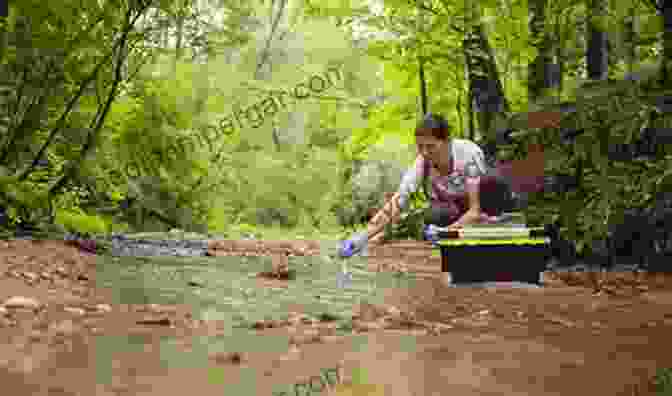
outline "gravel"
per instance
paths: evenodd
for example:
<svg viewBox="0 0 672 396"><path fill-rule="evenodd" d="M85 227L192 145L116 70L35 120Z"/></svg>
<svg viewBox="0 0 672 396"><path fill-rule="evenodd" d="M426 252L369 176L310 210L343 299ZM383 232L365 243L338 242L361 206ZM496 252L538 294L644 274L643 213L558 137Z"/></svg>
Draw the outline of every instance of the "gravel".
<svg viewBox="0 0 672 396"><path fill-rule="evenodd" d="M210 240L156 240L129 238L122 235L114 235L111 239L111 248L110 253L114 256L134 256L138 257L159 256L198 257L202 257L207 255Z"/></svg>

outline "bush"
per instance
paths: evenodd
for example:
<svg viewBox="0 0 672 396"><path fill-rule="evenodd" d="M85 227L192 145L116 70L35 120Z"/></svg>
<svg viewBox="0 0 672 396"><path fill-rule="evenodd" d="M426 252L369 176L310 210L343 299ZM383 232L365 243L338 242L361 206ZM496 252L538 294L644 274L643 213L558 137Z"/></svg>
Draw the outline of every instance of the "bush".
<svg viewBox="0 0 672 396"><path fill-rule="evenodd" d="M385 193L397 191L404 172L411 166L414 156L409 147L391 137L369 149L368 155L350 181L352 194L348 194L351 200L348 206L350 210L342 210L339 217L349 222L341 225L348 226L364 223L368 217L370 209L380 207L384 200Z"/></svg>
<svg viewBox="0 0 672 396"><path fill-rule="evenodd" d="M84 234L102 234L107 233L109 229L109 225L105 220L98 216L94 216L88 215L81 211L57 209L55 219L56 224L60 225L70 232L74 232Z"/></svg>

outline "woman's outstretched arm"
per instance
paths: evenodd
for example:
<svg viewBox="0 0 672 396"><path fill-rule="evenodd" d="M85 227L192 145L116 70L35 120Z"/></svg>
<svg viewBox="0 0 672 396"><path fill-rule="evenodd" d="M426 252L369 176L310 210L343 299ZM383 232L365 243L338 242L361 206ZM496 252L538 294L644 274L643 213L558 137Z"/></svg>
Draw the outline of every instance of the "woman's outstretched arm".
<svg viewBox="0 0 672 396"><path fill-rule="evenodd" d="M383 207L373 216L368 225L367 230L368 240L375 243L379 241L383 236L382 230L389 224L394 224L399 220L401 211L405 210L408 205L410 194L417 190L419 182L423 177L424 161L421 156L418 156L413 167L406 172L401 181L399 189L390 199L387 199Z"/></svg>
<svg viewBox="0 0 672 396"><path fill-rule="evenodd" d="M367 229L368 240L374 243L378 242L383 236L382 232L386 225L395 223L398 221L401 210L399 203L400 194L396 191L389 200L386 201L384 205L373 217L368 224Z"/></svg>

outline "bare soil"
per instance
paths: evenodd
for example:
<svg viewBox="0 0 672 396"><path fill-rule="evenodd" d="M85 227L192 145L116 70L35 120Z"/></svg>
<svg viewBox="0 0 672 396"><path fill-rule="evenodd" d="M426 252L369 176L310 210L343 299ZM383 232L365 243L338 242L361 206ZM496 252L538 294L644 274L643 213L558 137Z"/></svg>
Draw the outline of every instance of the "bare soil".
<svg viewBox="0 0 672 396"><path fill-rule="evenodd" d="M284 353L241 351L235 354L212 354L206 358L209 369L168 367L162 363L158 343L161 336L173 336L186 353L192 349L195 335L224 335L225 324L194 319L188 306L120 305L113 302L110 291L96 286L96 256L60 241L0 241L0 379L3 394L20 395L237 395L235 385L246 369L256 370L257 395L272 395L327 368L340 367L344 382L331 390L333 394L436 395L654 395L649 379L660 367L672 367L669 344L672 327L672 276L665 274L604 273L600 274L546 274L547 286L541 289L477 288L447 288L438 281L440 266L427 243L401 241L371 248L369 261L372 271L407 271L420 276L411 288L387 290L385 306L360 305L351 336L337 336L331 320L313 321L297 313L285 322L255 323L258 335L292 335ZM223 241L212 245L212 254L267 254L279 256L316 254L318 244L308 241L265 242ZM95 345L100 336L139 336L145 345L143 351L119 352L112 363L112 382L97 381L97 367L102 362ZM346 383L353 367L365 367L374 393L363 393ZM260 279L259 288L289 283L292 279ZM365 346L353 349L350 342L356 334L368 337ZM279 257L280 268L287 262ZM218 381L212 379L215 368Z"/></svg>

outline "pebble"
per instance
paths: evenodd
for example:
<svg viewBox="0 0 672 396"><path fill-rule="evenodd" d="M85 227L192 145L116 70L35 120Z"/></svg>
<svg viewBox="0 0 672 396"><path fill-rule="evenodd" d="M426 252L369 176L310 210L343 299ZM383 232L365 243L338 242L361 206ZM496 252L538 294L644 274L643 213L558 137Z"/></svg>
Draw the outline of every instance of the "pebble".
<svg viewBox="0 0 672 396"><path fill-rule="evenodd" d="M65 311L71 314L78 315L80 316L85 314L85 310L81 308L73 307L65 307L64 310Z"/></svg>
<svg viewBox="0 0 672 396"><path fill-rule="evenodd" d="M384 324L380 322L375 321L362 321L364 322L356 321L353 326L356 330L365 332L368 331L373 331L382 329L384 326Z"/></svg>
<svg viewBox="0 0 672 396"><path fill-rule="evenodd" d="M161 317L163 318L148 318L136 321L136 324L143 325L154 325L165 326L169 326L173 323L172 322L169 318L165 317Z"/></svg>
<svg viewBox="0 0 672 396"><path fill-rule="evenodd" d="M394 306L388 306L386 310L387 315L396 316L394 317L402 315L401 314L401 310L398 308Z"/></svg>
<svg viewBox="0 0 672 396"><path fill-rule="evenodd" d="M288 352L279 359L284 361L289 360L293 360L298 359L300 358L301 350L294 344L290 344L290 346Z"/></svg>
<svg viewBox="0 0 672 396"><path fill-rule="evenodd" d="M112 307L110 305L106 304L97 304L96 306L96 310L100 312L106 312L104 313L110 312L112 311Z"/></svg>
<svg viewBox="0 0 672 396"><path fill-rule="evenodd" d="M208 255L208 250L209 240L147 240L127 238L123 237L114 237L112 241L111 254L114 256L165 256L198 257Z"/></svg>
<svg viewBox="0 0 672 396"><path fill-rule="evenodd" d="M23 275L26 278L30 281L35 281L37 280L39 276L36 274L32 272L24 272Z"/></svg>
<svg viewBox="0 0 672 396"><path fill-rule="evenodd" d="M0 315L5 315L9 312L8 311L4 306L0 306Z"/></svg>
<svg viewBox="0 0 672 396"><path fill-rule="evenodd" d="M60 335L69 335L75 332L76 331L76 327L73 321L69 319L67 319L50 326L51 330Z"/></svg>
<svg viewBox="0 0 672 396"><path fill-rule="evenodd" d="M13 296L6 300L3 304L5 308L14 308L33 309L37 309L40 307L40 303L36 299L20 296Z"/></svg>
<svg viewBox="0 0 672 396"><path fill-rule="evenodd" d="M227 352L223 353L214 353L209 357L216 362L222 364L240 364L243 360L243 355L239 352Z"/></svg>

